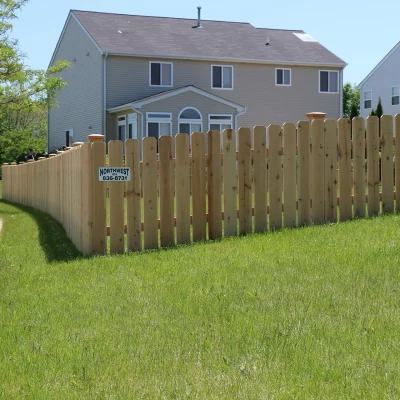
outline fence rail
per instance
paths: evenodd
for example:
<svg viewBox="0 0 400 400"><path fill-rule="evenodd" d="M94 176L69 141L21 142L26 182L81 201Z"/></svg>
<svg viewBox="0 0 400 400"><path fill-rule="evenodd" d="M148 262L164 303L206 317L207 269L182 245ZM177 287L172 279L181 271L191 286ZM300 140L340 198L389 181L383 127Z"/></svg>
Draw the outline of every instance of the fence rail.
<svg viewBox="0 0 400 400"><path fill-rule="evenodd" d="M106 166L106 146L104 142L85 143L51 158L21 165L3 165L3 199L34 207L49 213L61 222L77 248L85 254L116 254L222 237L306 225L311 223L334 222L391 212L400 209L400 202L395 203L396 193L400 193L400 149L400 115L393 117L385 115L379 119L375 117L347 119L291 123L233 130L211 131L207 133L179 134L174 137L144 138L141 144L138 140L112 141L108 143L109 166L119 167L124 165L131 168L131 180L127 182L110 182L106 198L106 183L98 180L98 168ZM140 159L140 144L143 160Z"/></svg>

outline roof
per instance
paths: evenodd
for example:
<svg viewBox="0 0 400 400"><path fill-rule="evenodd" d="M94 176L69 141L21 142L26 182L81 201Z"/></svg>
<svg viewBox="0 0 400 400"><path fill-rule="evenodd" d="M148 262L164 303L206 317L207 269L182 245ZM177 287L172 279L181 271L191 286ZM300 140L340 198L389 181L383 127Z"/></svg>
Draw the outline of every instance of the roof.
<svg viewBox="0 0 400 400"><path fill-rule="evenodd" d="M111 108L106 111L113 113L125 110L129 108L140 108L145 105L177 95L190 91L218 102L237 109L238 112L243 112L246 108L243 106L206 91L198 88L192 85L188 85L175 89L169 90L153 95L142 98L138 100L115 107Z"/></svg>
<svg viewBox="0 0 400 400"><path fill-rule="evenodd" d="M361 89L362 85L380 68L382 64L384 64L389 57L400 47L400 40L389 52L375 67L361 82L357 87L359 88L357 89Z"/></svg>
<svg viewBox="0 0 400 400"><path fill-rule="evenodd" d="M103 53L115 54L172 58L180 58L245 62L301 64L345 67L345 62L336 56L316 41L303 41L294 34L305 33L298 30L259 29L247 23L201 20L201 28L193 28L197 23L197 19L189 19L145 16L106 13L71 10L71 14L75 16ZM265 45L268 37L270 44Z"/></svg>

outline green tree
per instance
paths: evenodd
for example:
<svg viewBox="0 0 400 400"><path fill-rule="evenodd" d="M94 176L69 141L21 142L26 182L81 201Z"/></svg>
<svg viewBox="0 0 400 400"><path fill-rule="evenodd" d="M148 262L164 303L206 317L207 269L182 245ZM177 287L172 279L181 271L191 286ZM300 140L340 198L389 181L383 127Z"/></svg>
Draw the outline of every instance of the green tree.
<svg viewBox="0 0 400 400"><path fill-rule="evenodd" d="M348 118L353 118L359 116L360 108L360 93L358 89L355 85L351 85L349 82L344 85L343 90L343 117Z"/></svg>
<svg viewBox="0 0 400 400"><path fill-rule="evenodd" d="M31 69L25 64L25 55L20 51L18 41L10 37L12 22L17 17L16 13L26 4L28 0L0 0L0 163L16 161L17 155L34 145L40 150L45 149L47 110L50 105L54 105L56 93L64 87L65 83L58 74L70 64L65 61L60 61L46 71Z"/></svg>
<svg viewBox="0 0 400 400"><path fill-rule="evenodd" d="M379 96L379 98L376 110L375 109L375 114L379 119L383 114L384 112L383 111L382 102L381 104L381 99Z"/></svg>

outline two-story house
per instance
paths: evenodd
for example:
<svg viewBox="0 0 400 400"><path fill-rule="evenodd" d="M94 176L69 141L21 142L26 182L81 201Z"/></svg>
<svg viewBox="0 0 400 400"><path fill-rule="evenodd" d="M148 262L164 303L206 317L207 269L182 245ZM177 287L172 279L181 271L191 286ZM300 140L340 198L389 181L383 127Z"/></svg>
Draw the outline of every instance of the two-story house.
<svg viewBox="0 0 400 400"><path fill-rule="evenodd" d="M343 69L346 64L303 31L254 28L251 24L201 20L199 9L198 19L165 18L78 11L70 11L50 64L61 58L71 63L71 67L62 72L61 76L68 84L57 96L58 106L49 111L49 150L78 141L83 141L89 133L104 133L107 141L113 139L139 138L197 131L217 130L275 123L294 122L305 118L305 113L312 111L326 111L328 119L341 117Z"/></svg>
<svg viewBox="0 0 400 400"><path fill-rule="evenodd" d="M376 108L380 97L382 105L385 114L395 115L400 113L400 41L394 47L376 66L358 86L360 93L360 116L365 118L369 116L372 110Z"/></svg>

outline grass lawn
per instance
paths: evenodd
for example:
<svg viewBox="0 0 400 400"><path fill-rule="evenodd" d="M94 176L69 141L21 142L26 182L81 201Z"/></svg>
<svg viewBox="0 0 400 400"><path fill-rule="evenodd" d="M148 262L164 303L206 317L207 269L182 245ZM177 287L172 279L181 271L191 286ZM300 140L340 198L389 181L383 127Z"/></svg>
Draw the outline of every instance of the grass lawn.
<svg viewBox="0 0 400 400"><path fill-rule="evenodd" d="M250 236L125 256L82 258L65 235L60 225L50 217L29 208L17 207L0 200L0 218L4 221L0 240L0 398L59 399L320 399L400 399L400 214L331 225L318 226Z"/></svg>

